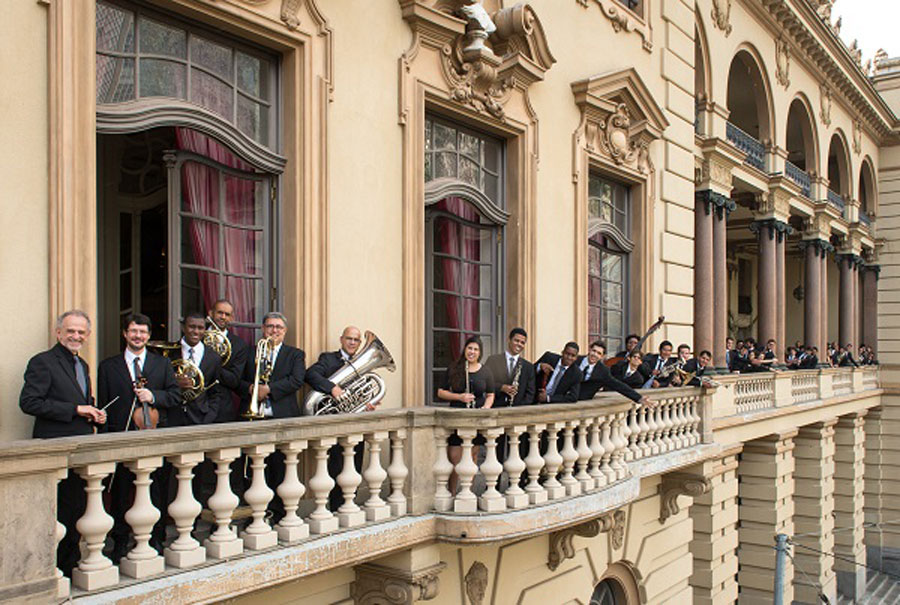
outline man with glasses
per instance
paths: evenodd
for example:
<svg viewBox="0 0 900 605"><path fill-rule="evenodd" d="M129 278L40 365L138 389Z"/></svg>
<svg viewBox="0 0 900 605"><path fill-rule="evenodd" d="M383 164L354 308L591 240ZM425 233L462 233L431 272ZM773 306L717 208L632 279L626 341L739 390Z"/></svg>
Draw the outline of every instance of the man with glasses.
<svg viewBox="0 0 900 605"><path fill-rule="evenodd" d="M300 416L297 394L303 385L306 372L304 351L284 343L288 328L286 316L278 312L270 312L264 316L262 327L264 337L272 340L271 356L266 361L272 369L268 382L259 385L258 394L260 408L266 418L286 418ZM248 397L253 393L256 365L248 363L245 374L244 390Z"/></svg>

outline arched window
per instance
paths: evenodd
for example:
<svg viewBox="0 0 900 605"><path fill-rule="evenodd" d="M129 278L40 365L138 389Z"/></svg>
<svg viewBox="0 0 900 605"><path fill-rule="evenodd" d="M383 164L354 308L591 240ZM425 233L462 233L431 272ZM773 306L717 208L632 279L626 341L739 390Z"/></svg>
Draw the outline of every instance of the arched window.
<svg viewBox="0 0 900 605"><path fill-rule="evenodd" d="M498 140L433 116L426 121L425 176L426 180L425 213L426 269L426 331L428 358L428 390L432 399L443 384L447 368L461 353L463 343L468 336L477 335L483 340L485 356L495 352L499 345L498 335L504 324L503 229L509 217L503 208L503 144Z"/></svg>
<svg viewBox="0 0 900 605"><path fill-rule="evenodd" d="M597 584L591 596L590 605L624 605L626 601L625 593L619 583L612 579L607 578Z"/></svg>

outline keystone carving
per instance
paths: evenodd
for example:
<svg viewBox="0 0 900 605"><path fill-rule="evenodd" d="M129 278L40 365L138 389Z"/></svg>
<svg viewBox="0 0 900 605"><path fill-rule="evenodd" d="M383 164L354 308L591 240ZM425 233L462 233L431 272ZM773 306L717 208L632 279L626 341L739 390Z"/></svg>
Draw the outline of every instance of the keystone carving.
<svg viewBox="0 0 900 605"><path fill-rule="evenodd" d="M547 566L553 572L560 566L562 562L575 556L575 550L573 544L574 536L589 538L595 537L601 533L609 532L613 548L617 550L624 545L624 533L626 516L625 511L620 509L606 514L600 517L579 525L573 526L550 534L550 540Z"/></svg>
<svg viewBox="0 0 900 605"><path fill-rule="evenodd" d="M287 28L293 31L299 28L300 24L298 13L302 3L302 0L282 0L280 15L280 18Z"/></svg>
<svg viewBox="0 0 900 605"><path fill-rule="evenodd" d="M828 87L824 85L820 87L820 117L823 123L826 127L831 125L832 92Z"/></svg>
<svg viewBox="0 0 900 605"><path fill-rule="evenodd" d="M442 562L413 572L369 563L355 566L356 578L351 587L351 594L355 605L410 605L418 601L430 600L436 597L439 591L439 573L447 566Z"/></svg>
<svg viewBox="0 0 900 605"><path fill-rule="evenodd" d="M776 79L783 87L788 88L790 84L789 72L790 66L790 60L789 45L784 37L776 39Z"/></svg>
<svg viewBox="0 0 900 605"><path fill-rule="evenodd" d="M465 577L465 591L471 605L482 605L486 591L488 579L488 571L486 566L480 561L476 561L471 566Z"/></svg>
<svg viewBox="0 0 900 605"><path fill-rule="evenodd" d="M711 13L712 20L716 27L724 32L726 37L732 32L732 26L730 23L730 18L731 0L713 0L713 5Z"/></svg>
<svg viewBox="0 0 900 605"><path fill-rule="evenodd" d="M670 473L663 476L660 486L660 523L664 523L669 517L677 515L680 511L678 503L678 496L683 495L695 497L708 493L711 488L710 480L702 476L685 473Z"/></svg>

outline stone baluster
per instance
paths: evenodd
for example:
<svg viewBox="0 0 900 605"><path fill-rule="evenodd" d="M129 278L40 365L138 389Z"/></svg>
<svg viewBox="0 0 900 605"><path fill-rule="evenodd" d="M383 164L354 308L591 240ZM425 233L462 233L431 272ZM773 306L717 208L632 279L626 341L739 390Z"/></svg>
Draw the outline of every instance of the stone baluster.
<svg viewBox="0 0 900 605"><path fill-rule="evenodd" d="M682 400L679 398L673 401L670 414L671 414L672 425L671 438L673 442L673 449L680 449L685 446L682 435L683 423L683 418L681 414Z"/></svg>
<svg viewBox="0 0 900 605"><path fill-rule="evenodd" d="M487 512L498 512L506 509L506 502L504 498L496 488L499 477L503 471L503 467L498 460L496 450L496 439L504 433L503 427L484 430L486 441L486 454L485 459L481 466L481 472L484 477L486 488L479 501L480 509Z"/></svg>
<svg viewBox="0 0 900 605"><path fill-rule="evenodd" d="M475 475L479 469L473 460L473 440L477 435L477 429L458 429L457 433L462 441L461 457L455 468L458 478L459 488L455 498L453 510L457 512L475 513L478 508L478 501L471 488Z"/></svg>
<svg viewBox="0 0 900 605"><path fill-rule="evenodd" d="M654 456L661 453L661 443L659 439L660 427L658 422L660 411L659 405L656 406L648 410L647 414L648 432L648 438L647 438L650 455Z"/></svg>
<svg viewBox="0 0 900 605"><path fill-rule="evenodd" d="M671 400L666 400L661 406L661 415L662 427L660 436L662 443L661 453L669 452L674 449L674 442L671 438L671 432L673 427L673 423L671 417L671 410L672 404Z"/></svg>
<svg viewBox="0 0 900 605"><path fill-rule="evenodd" d="M385 431L379 431L366 436L369 452L369 463L363 473L363 477L368 487L369 497L363 505L367 521L380 521L390 517L390 507L381 497L380 493L388 472L382 467L381 460L382 443L389 439L389 433Z"/></svg>
<svg viewBox="0 0 900 605"><path fill-rule="evenodd" d="M640 413L637 405L633 405L628 414L629 442L628 448L629 452L628 460L636 460L642 458L642 451L639 445L639 441L641 437L641 433L638 418Z"/></svg>
<svg viewBox="0 0 900 605"><path fill-rule="evenodd" d="M336 530L338 526L338 519L327 507L329 494L335 483L328 473L327 462L328 449L336 443L336 439L332 437L319 439L313 442L313 446L316 463L316 469L314 475L308 480L308 486L313 496L315 508L308 518L309 529L311 534L321 534Z"/></svg>
<svg viewBox="0 0 900 605"><path fill-rule="evenodd" d="M115 462L86 465L76 471L86 481L86 510L76 524L76 528L86 542L87 554L73 571L72 581L76 587L89 591L113 585L119 582L119 571L102 552L107 534L113 526L113 518L103 509L101 480L115 471Z"/></svg>
<svg viewBox="0 0 900 605"><path fill-rule="evenodd" d="M575 477L580 483L582 492L587 492L593 489L595 484L593 477L588 473L587 469L592 455L592 451L588 443L588 428L592 423L591 419L585 419L578 423L577 431L578 441L577 452L578 456L577 463L577 472Z"/></svg>
<svg viewBox="0 0 900 605"><path fill-rule="evenodd" d="M277 545L277 532L270 527L264 518L268 504L272 499L275 493L266 484L264 472L265 466L265 458L274 451L274 444L262 444L247 448L243 451L250 459L250 467L252 471L251 487L244 493L244 498L251 508L252 522L244 531L243 537L244 547L251 550L260 550Z"/></svg>
<svg viewBox="0 0 900 605"><path fill-rule="evenodd" d="M506 429L508 440L508 456L503 465L508 477L508 486L505 493L506 505L512 509L525 508L528 504L528 496L519 484L522 473L526 468L526 463L522 460L519 450L519 436L528 429L524 426L513 426Z"/></svg>
<svg viewBox="0 0 900 605"><path fill-rule="evenodd" d="M362 481L362 477L355 467L354 458L356 444L360 443L364 437L360 434L355 434L342 437L338 440L342 448L343 460L342 470L335 480L340 487L344 498L344 502L337 511L338 522L341 527L354 527L365 523L365 513L354 501L358 487Z"/></svg>
<svg viewBox="0 0 900 605"><path fill-rule="evenodd" d="M698 402L697 398L692 398L687 402L688 418L688 445L693 446L698 444L700 439L698 430L700 422L700 419L697 408Z"/></svg>
<svg viewBox="0 0 900 605"><path fill-rule="evenodd" d="M134 486L135 494L133 505L125 514L125 520L132 529L136 543L135 547L119 563L120 572L124 575L139 579L164 572L165 562L155 549L149 546L153 527L160 517L160 512L153 505L150 497L151 473L162 464L162 457L150 457L127 462L126 466L135 474Z"/></svg>
<svg viewBox="0 0 900 605"><path fill-rule="evenodd" d="M69 578L65 577L61 569L56 568L55 572L55 576L57 580L57 590L56 597L61 600L67 598L70 593L70 582ZM57 520L56 525L56 545L57 549L67 532L66 526ZM65 480L68 476L68 469L64 468L59 470L57 474L57 482Z"/></svg>
<svg viewBox="0 0 900 605"><path fill-rule="evenodd" d="M641 452L641 458L647 457L651 455L650 436L650 427L648 423L649 408L645 405L640 405L639 414L639 444Z"/></svg>
<svg viewBox="0 0 900 605"><path fill-rule="evenodd" d="M631 430L627 418L627 411L624 420L619 428L620 435L624 443L624 449L622 450L623 460L632 460L632 453L628 447L630 442L631 434Z"/></svg>
<svg viewBox="0 0 900 605"><path fill-rule="evenodd" d="M566 491L564 486L557 479L557 475L563 462L563 457L558 453L557 436L558 430L557 423L547 423L547 448L544 458L544 464L546 472L544 487L550 500L557 499L565 496Z"/></svg>
<svg viewBox="0 0 900 605"><path fill-rule="evenodd" d="M408 470L404 460L404 444L406 436L406 429L398 429L390 432L391 442L391 461L387 470L391 489L387 501L390 508L391 516L397 517L406 515L407 509L407 499L403 489L408 475Z"/></svg>
<svg viewBox="0 0 900 605"><path fill-rule="evenodd" d="M623 428L626 423L625 420L626 412L621 412L615 415L613 424L612 435L615 436L615 447L610 464L615 471L617 480L625 478L628 473L627 467L624 461L624 455L627 449L628 444L623 433Z"/></svg>
<svg viewBox="0 0 900 605"><path fill-rule="evenodd" d="M566 490L566 496L578 495L582 492L580 483L573 475L576 462L578 458L578 453L574 445L574 428L578 423L578 421L569 421L564 424L562 431L563 433L563 447L560 453L562 457L563 463L560 482Z"/></svg>
<svg viewBox="0 0 900 605"><path fill-rule="evenodd" d="M213 494L209 497L207 505L213 514L217 528L204 543L207 555L215 559L223 559L233 557L243 552L243 542L230 526L234 510L239 505L239 498L232 491L230 483L230 463L240 455L240 448L224 448L211 453L207 456L216 466L216 488Z"/></svg>
<svg viewBox="0 0 900 605"><path fill-rule="evenodd" d="M299 462L299 455L307 448L307 440L300 440L282 444L279 448L285 458L285 478L275 490L283 503L285 515L276 526L276 532L280 542L287 544L294 543L309 536L309 528L301 517L297 516L297 509L300 501L306 490L299 478L298 468Z"/></svg>
<svg viewBox="0 0 900 605"><path fill-rule="evenodd" d="M544 458L539 454L541 434L545 427L542 423L528 426L529 436L529 449L525 461L529 481L525 488L530 504L539 504L547 501L547 493L543 486L539 483L540 474L544 464Z"/></svg>
<svg viewBox="0 0 900 605"><path fill-rule="evenodd" d="M601 417L590 419L590 443L591 455L589 469L589 474L593 480L593 487L597 488L607 485L607 478L600 468L601 461L605 451L602 443L601 434L601 427L605 417Z"/></svg>
<svg viewBox="0 0 900 605"><path fill-rule="evenodd" d="M203 461L204 455L201 451L175 455L170 460L176 469L177 489L176 497L168 508L168 512L175 524L179 536L165 550L165 560L168 565L178 568L186 568L196 566L206 561L206 550L191 534L195 520L202 510L202 505L194 498L192 486L193 475L192 471L195 466Z"/></svg>
<svg viewBox="0 0 900 605"><path fill-rule="evenodd" d="M615 447L615 445L611 438L612 427L614 418L614 415L608 415L603 419L601 443L603 450L600 469L606 478L605 484L608 485L615 482L617 477L616 470L610 464Z"/></svg>
<svg viewBox="0 0 900 605"><path fill-rule="evenodd" d="M448 431L442 428L438 427L434 429L435 437L436 455L432 470L435 480L434 510L440 512L451 511L454 497L448 489L448 484L449 478L453 471L453 465L449 460L447 453L447 441Z"/></svg>

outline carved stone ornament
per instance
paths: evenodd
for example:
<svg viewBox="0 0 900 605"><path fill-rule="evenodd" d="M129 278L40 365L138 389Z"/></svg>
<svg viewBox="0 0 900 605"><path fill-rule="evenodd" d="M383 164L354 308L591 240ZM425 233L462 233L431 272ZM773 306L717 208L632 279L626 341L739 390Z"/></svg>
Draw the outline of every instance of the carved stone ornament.
<svg viewBox="0 0 900 605"><path fill-rule="evenodd" d="M678 503L678 496L683 495L696 497L709 492L711 488L710 480L702 476L685 473L670 473L663 476L660 486L660 511L659 522L664 523L669 517L677 515L680 511Z"/></svg>
<svg viewBox="0 0 900 605"><path fill-rule="evenodd" d="M830 23L831 16L832 12L832 7L834 0L818 0L818 5L816 8L817 13L826 23Z"/></svg>
<svg viewBox="0 0 900 605"><path fill-rule="evenodd" d="M481 561L475 561L465 575L465 591L469 601L469 605L482 605L486 591L488 580L488 569Z"/></svg>
<svg viewBox="0 0 900 605"><path fill-rule="evenodd" d="M732 32L732 26L730 23L731 0L713 0L713 4L711 14L712 20L716 27L724 32L726 37Z"/></svg>
<svg viewBox="0 0 900 605"><path fill-rule="evenodd" d="M617 0L593 0L593 3L597 4L603 14L610 22L615 32L638 32L643 38L643 47L647 52L652 51L652 32L646 19L642 15L638 15L628 10ZM585 7L589 7L591 0L577 0L578 3Z"/></svg>
<svg viewBox="0 0 900 605"><path fill-rule="evenodd" d="M351 587L351 595L356 605L410 605L418 601L430 600L436 597L439 591L438 575L447 565L441 562L429 567L412 572L369 563L355 566L356 578Z"/></svg>
<svg viewBox="0 0 900 605"><path fill-rule="evenodd" d="M789 46L785 38L781 37L776 40L776 79L783 87L787 88L790 84L789 72L790 66L790 59Z"/></svg>
<svg viewBox="0 0 900 605"><path fill-rule="evenodd" d="M293 31L299 28L300 24L298 13L303 0L282 0L280 15L280 18L287 28Z"/></svg>
<svg viewBox="0 0 900 605"><path fill-rule="evenodd" d="M589 538L595 537L601 533L609 532L613 548L617 550L624 545L624 532L626 515L624 510L620 509L606 514L600 517L584 523L551 533L550 537L547 567L554 572L562 562L575 556L575 550L573 544L574 536Z"/></svg>
<svg viewBox="0 0 900 605"><path fill-rule="evenodd" d="M820 117L824 125L827 127L831 125L832 92L828 87L824 85L820 87Z"/></svg>
<svg viewBox="0 0 900 605"><path fill-rule="evenodd" d="M862 128L861 121L857 119L853 124L853 133L852 144L854 153L858 155L861 153L862 147Z"/></svg>

